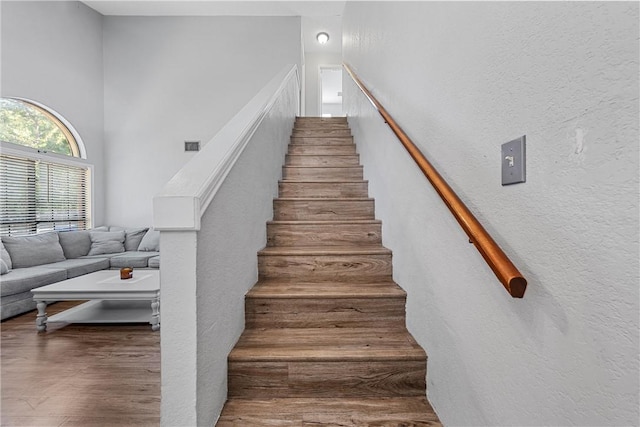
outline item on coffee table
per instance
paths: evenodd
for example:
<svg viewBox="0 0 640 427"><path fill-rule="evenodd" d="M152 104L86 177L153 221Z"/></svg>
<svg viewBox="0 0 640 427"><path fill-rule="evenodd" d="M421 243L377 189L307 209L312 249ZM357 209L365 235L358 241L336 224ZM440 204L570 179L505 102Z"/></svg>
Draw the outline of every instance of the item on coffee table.
<svg viewBox="0 0 640 427"><path fill-rule="evenodd" d="M133 268L130 267L120 268L120 276L122 280L128 279L132 278L132 274Z"/></svg>

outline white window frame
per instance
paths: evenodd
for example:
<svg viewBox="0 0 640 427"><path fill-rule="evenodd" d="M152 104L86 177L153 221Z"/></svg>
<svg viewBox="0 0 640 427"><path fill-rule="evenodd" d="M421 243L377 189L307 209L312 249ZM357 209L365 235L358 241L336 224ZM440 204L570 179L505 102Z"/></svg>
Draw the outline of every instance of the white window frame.
<svg viewBox="0 0 640 427"><path fill-rule="evenodd" d="M53 153L3 141L0 141L0 152L5 155L24 158L31 160L37 160L64 165L87 168L88 172L87 181L87 203L86 220L87 228L93 227L93 219L92 217L94 209L94 165L83 158ZM78 144L80 148L82 144Z"/></svg>

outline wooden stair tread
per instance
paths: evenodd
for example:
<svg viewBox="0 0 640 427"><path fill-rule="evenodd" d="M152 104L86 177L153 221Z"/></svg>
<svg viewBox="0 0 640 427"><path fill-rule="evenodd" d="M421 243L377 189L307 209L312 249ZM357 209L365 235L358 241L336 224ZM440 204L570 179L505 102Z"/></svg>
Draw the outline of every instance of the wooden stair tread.
<svg viewBox="0 0 640 427"><path fill-rule="evenodd" d="M318 129L294 129L292 135L293 138L321 138L330 137L349 138L353 137L348 128L332 128L324 130Z"/></svg>
<svg viewBox="0 0 640 427"><path fill-rule="evenodd" d="M306 154L286 154L290 157L342 157L355 158L359 156L358 154L308 154L304 153Z"/></svg>
<svg viewBox="0 0 640 427"><path fill-rule="evenodd" d="M221 415L217 425L221 427L242 426L309 426L313 425L336 426L406 426L438 427L442 425L437 416L425 397L371 397L367 398L291 398L249 399L231 398Z"/></svg>
<svg viewBox="0 0 640 427"><path fill-rule="evenodd" d="M323 133L329 130L350 130L350 128L345 124L333 123L335 124L318 125L314 125L310 124L300 125L296 124L296 126L292 129L294 133L297 131L311 131Z"/></svg>
<svg viewBox="0 0 640 427"><path fill-rule="evenodd" d="M348 147L352 148L356 145L352 143L344 144L300 144L292 143L289 145L290 151L307 151L307 149L317 149L322 150L326 153L326 151L336 150L341 151L347 149L344 147ZM352 152L345 154L340 155L348 155L359 154L356 152ZM306 153L293 153L289 152L288 154L298 155ZM329 155L331 154L309 154L312 155Z"/></svg>
<svg viewBox="0 0 640 427"><path fill-rule="evenodd" d="M393 281L367 283L337 282L326 282L320 283L301 280L282 280L266 279L258 282L245 296L252 298L327 298L331 299L336 298L402 298L406 296L406 292Z"/></svg>
<svg viewBox="0 0 640 427"><path fill-rule="evenodd" d="M229 356L229 362L272 361L328 361L333 362L363 360L367 361L406 360L420 361L426 359L426 353L415 341L406 329L398 328L261 328L257 329L245 329Z"/></svg>
<svg viewBox="0 0 640 427"><path fill-rule="evenodd" d="M278 182L283 184L290 183L294 183L298 184L302 183L317 184L328 184L326 183L336 184L345 183L343 184L360 183L368 183L368 180L362 180L354 179L348 180L337 178L333 180L323 179L322 180L305 178L301 179L293 179L289 178L287 179L282 179Z"/></svg>
<svg viewBox="0 0 640 427"><path fill-rule="evenodd" d="M339 126L343 127L348 128L348 123L346 120L342 121L338 120L329 120L333 118L325 118L325 120L295 120L294 130L297 127L304 127L302 128L311 127L324 128L334 126Z"/></svg>
<svg viewBox="0 0 640 427"><path fill-rule="evenodd" d="M335 147L340 144L324 144L320 143L311 145L309 144L298 144L294 142L293 142L289 144L289 147L299 148L302 147L311 147L309 146L317 147L321 147L329 149L331 149ZM352 142L343 145L351 145L355 146L356 145ZM295 137L298 138L309 138L307 137Z"/></svg>
<svg viewBox="0 0 640 427"><path fill-rule="evenodd" d="M316 144L290 144L288 154L298 154L321 155L329 155L333 154L350 155L358 154L355 144L336 144L332 145Z"/></svg>
<svg viewBox="0 0 640 427"><path fill-rule="evenodd" d="M349 128L347 121L338 121L334 120L330 121L324 121L302 120L296 120L295 124L293 129L304 128L314 128L322 129L331 128L335 126L342 128Z"/></svg>
<svg viewBox="0 0 640 427"><path fill-rule="evenodd" d="M267 222L267 224L282 225L319 225L350 224L381 224L380 220L373 219L371 220L355 220L337 219L335 220L275 220L271 220Z"/></svg>
<svg viewBox="0 0 640 427"><path fill-rule="evenodd" d="M309 140L314 140L312 144L316 144L319 139L320 145L324 144L329 145L342 145L344 144L349 145L354 144L353 140L353 136L337 135L305 135L293 134L290 138L293 144L299 143L300 144L310 144Z"/></svg>
<svg viewBox="0 0 640 427"><path fill-rule="evenodd" d="M330 117L318 116L297 116L296 115L295 120L308 121L320 121L324 120L331 121L347 121L347 117L345 116L334 116Z"/></svg>
<svg viewBox="0 0 640 427"><path fill-rule="evenodd" d="M310 146L333 145L338 146L343 145L352 146L354 143L352 137L340 136L291 136L292 141L291 145L300 146Z"/></svg>
<svg viewBox="0 0 640 427"><path fill-rule="evenodd" d="M313 132L317 132L323 134L329 134L337 130L343 131L347 131L349 135L351 134L349 126L341 126L337 127L329 126L317 126L308 128L304 126L294 127L292 130L293 134L296 134L296 132L307 132L305 131ZM342 133L344 132L339 132Z"/></svg>
<svg viewBox="0 0 640 427"><path fill-rule="evenodd" d="M266 247L258 252L258 256L293 256L300 255L304 256L315 255L390 255L392 251L380 245L351 245L349 246L294 246L280 247L276 246L270 247Z"/></svg>
<svg viewBox="0 0 640 427"><path fill-rule="evenodd" d="M360 165L341 165L327 166L297 165L285 165L284 167L288 169L361 169L364 168Z"/></svg>
<svg viewBox="0 0 640 427"><path fill-rule="evenodd" d="M318 198L304 197L300 197L294 198L286 197L284 198L277 198L274 200L283 201L294 201L298 202L303 201L319 202L336 201L373 201L373 198L365 197L360 197L338 198L333 197L331 198L323 198L322 200L318 200Z"/></svg>

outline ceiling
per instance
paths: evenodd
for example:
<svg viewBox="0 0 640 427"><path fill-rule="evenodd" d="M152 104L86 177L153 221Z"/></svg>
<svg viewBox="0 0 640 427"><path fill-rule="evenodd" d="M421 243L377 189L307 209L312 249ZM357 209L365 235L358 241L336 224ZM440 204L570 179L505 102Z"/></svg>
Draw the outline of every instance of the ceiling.
<svg viewBox="0 0 640 427"><path fill-rule="evenodd" d="M305 52L318 52L341 53L342 49L342 15L346 1L344 1L235 1L205 0L187 0L183 1L167 0L113 0L91 1L87 0L82 2L105 16L301 16L304 48ZM316 34L322 31L327 32L330 36L329 42L321 46L315 39Z"/></svg>

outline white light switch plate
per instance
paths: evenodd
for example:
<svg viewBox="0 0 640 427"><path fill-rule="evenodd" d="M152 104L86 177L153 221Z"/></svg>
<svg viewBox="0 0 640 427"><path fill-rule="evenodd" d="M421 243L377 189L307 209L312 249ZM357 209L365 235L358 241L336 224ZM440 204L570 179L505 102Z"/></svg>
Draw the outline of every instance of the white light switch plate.
<svg viewBox="0 0 640 427"><path fill-rule="evenodd" d="M503 144L501 149L502 167L502 185L506 185L524 182L526 182L526 169L525 165L526 155L525 145L526 139L524 135L522 137Z"/></svg>

